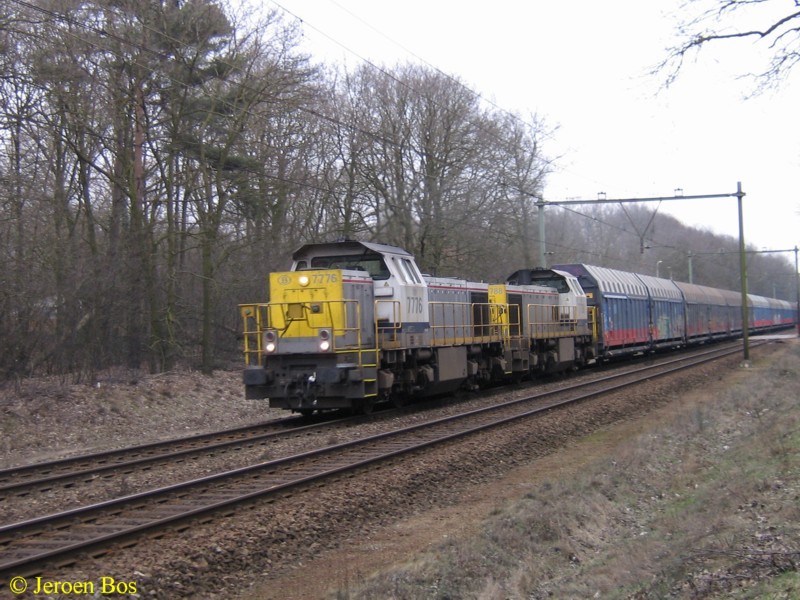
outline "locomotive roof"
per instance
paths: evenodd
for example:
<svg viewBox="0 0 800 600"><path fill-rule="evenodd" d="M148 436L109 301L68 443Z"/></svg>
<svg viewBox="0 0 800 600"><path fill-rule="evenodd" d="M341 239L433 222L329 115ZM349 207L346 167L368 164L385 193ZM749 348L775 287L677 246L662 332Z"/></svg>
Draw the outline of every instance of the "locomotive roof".
<svg viewBox="0 0 800 600"><path fill-rule="evenodd" d="M293 253L292 259L297 260L307 257L312 254L324 254L324 255L353 252L365 252L369 251L381 254L392 254L413 257L410 253L400 247L369 242L365 242L354 240L345 240L333 242L305 244Z"/></svg>
<svg viewBox="0 0 800 600"><path fill-rule="evenodd" d="M506 282L513 285L539 285L537 281L551 279L555 276L563 279L567 277L576 277L567 271L537 267L535 268L521 269L516 271L507 277Z"/></svg>

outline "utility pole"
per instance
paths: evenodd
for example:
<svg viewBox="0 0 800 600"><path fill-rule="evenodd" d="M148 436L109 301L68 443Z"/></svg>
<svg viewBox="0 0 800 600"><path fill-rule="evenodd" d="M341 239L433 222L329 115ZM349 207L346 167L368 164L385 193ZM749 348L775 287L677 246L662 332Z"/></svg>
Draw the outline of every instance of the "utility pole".
<svg viewBox="0 0 800 600"><path fill-rule="evenodd" d="M545 206L545 202L542 198L538 198L536 205L538 209L538 220L539 242L539 265L543 268L547 268L546 257L545 228L545 216L544 212Z"/></svg>
<svg viewBox="0 0 800 600"><path fill-rule="evenodd" d="M795 260L795 270L796 292L796 318L798 334L800 335L800 270L798 270L798 247L797 244L794 248Z"/></svg>
<svg viewBox="0 0 800 600"><path fill-rule="evenodd" d="M741 182L737 182L737 201L738 205L740 264L742 311L742 329L744 354L742 366L748 367L750 358L749 347L749 310L747 300L746 259L744 238L743 219L743 205L742 201L745 194L742 190L741 186Z"/></svg>

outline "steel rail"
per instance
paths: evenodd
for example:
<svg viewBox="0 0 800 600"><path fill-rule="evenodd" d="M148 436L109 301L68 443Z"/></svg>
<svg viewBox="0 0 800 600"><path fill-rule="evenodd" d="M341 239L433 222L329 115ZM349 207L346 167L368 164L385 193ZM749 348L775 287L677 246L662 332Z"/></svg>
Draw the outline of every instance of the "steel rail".
<svg viewBox="0 0 800 600"><path fill-rule="evenodd" d="M0 490L5 489L6 481L32 473L41 473L46 474L54 470L67 466L89 462L111 461L121 458L127 461L129 455L137 452L146 454L160 451L162 448L181 443L203 443L207 440L233 435L246 435L248 431L262 427L276 425L287 420L286 417L265 422L212 432L200 433L181 437L135 445L122 448L101 451L51 460L14 466L0 469Z"/></svg>
<svg viewBox="0 0 800 600"><path fill-rule="evenodd" d="M72 484L77 480L91 481L101 474L118 471L129 474L132 469L159 462L165 462L189 455L208 453L256 444L272 438L295 435L328 428L332 424L341 425L366 418L358 415L354 417L342 418L293 427L299 419L293 417L276 419L256 424L187 436L116 449L13 467L0 470L0 501L10 497L27 495L34 487L44 491L58 485ZM291 427L288 431L264 431L264 428Z"/></svg>
<svg viewBox="0 0 800 600"><path fill-rule="evenodd" d="M549 391L384 433L189 481L14 524L0 527L0 547L4 555L0 562L0 575L85 549L129 537L143 531L166 526L182 520L269 495L273 495L319 480L515 421L550 411L558 407L579 402L735 353L739 348L715 350L700 357L683 357L655 365L646 366L638 371L613 375L562 389ZM599 384L600 388L532 407L524 405L568 392L576 392ZM629 381L603 385L625 377Z"/></svg>
<svg viewBox="0 0 800 600"><path fill-rule="evenodd" d="M290 417L241 427L100 452L0 470L0 499L33 487L63 484L79 478L90 480L102 473L139 467L161 461L167 461L193 454L208 453L261 443L272 438L306 434L317 429L327 428L334 424L338 425L364 417L350 417L303 425L295 425L301 419Z"/></svg>

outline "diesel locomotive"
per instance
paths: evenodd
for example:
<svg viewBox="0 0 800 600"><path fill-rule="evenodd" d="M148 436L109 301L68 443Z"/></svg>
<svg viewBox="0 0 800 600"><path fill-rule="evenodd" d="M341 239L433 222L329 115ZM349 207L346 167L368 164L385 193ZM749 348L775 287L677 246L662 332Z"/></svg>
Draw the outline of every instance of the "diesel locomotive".
<svg viewBox="0 0 800 600"><path fill-rule="evenodd" d="M247 399L268 399L270 407L286 409L307 415L319 410L346 408L369 414L377 402L389 402L399 406L412 398L571 369L614 357L741 335L741 298L736 293L588 265L563 265L547 269L527 269L514 272L505 283L492 284L422 274L412 255L399 247L349 240L305 245L294 253L291 270L269 274L270 301L241 305L245 359L244 384ZM789 302L750 295L750 325L757 330L792 326L797 315Z"/></svg>

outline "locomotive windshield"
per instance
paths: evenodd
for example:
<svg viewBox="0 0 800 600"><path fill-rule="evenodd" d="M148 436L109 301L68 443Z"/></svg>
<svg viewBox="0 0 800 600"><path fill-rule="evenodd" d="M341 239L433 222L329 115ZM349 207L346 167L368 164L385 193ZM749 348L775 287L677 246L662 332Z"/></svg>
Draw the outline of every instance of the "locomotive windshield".
<svg viewBox="0 0 800 600"><path fill-rule="evenodd" d="M563 277L556 277L544 278L536 277L533 282L537 285L555 288L560 293L569 293L570 291L569 287L566 281Z"/></svg>
<svg viewBox="0 0 800 600"><path fill-rule="evenodd" d="M377 254L361 254L357 255L335 256L319 256L311 259L311 269L339 269L365 271L369 273L373 280L384 280L389 279L390 273L382 256Z"/></svg>

